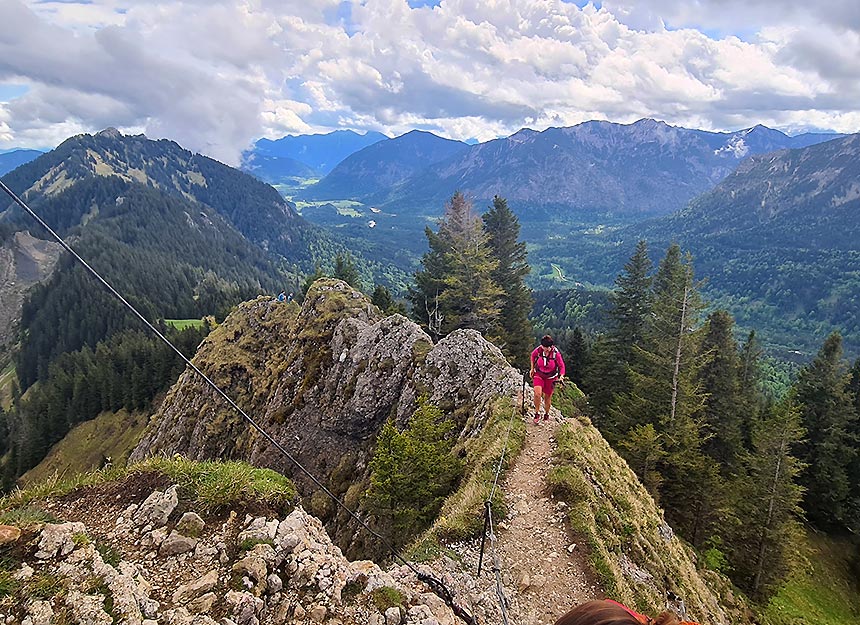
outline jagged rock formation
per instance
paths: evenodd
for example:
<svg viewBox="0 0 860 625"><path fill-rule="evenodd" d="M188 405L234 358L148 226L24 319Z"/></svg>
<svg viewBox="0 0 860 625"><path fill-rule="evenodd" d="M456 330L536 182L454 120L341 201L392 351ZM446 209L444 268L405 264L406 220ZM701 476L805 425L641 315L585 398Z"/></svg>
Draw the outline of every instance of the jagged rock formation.
<svg viewBox="0 0 860 625"><path fill-rule="evenodd" d="M386 625L453 625L456 621L450 610L407 567L395 567L386 572L370 561L349 562L331 541L319 521L298 507L286 516L244 514L235 510L216 516L192 509L177 493L177 485L155 490L145 486L165 478L149 473L135 473L120 482L90 488L44 504L47 510L65 521L25 527L25 531L0 532L0 549L4 555L3 591L0 595L0 621L8 625L71 622L92 625L119 623L142 625L274 625L284 623L308 623Z"/></svg>
<svg viewBox="0 0 860 625"><path fill-rule="evenodd" d="M26 232L18 232L0 247L0 364L13 339L15 324L19 317L24 296L29 288L45 279L49 275L58 259L60 251L59 244L37 239Z"/></svg>
<svg viewBox="0 0 860 625"><path fill-rule="evenodd" d="M515 396L522 379L497 348L474 331L455 331L434 346L429 336L402 315L384 316L363 295L340 280L322 279L312 286L301 308L262 297L244 304L204 341L195 358L195 364L230 394L258 423L305 466L354 507L366 486L367 466L377 432L389 417L404 425L415 410L419 396L425 395L455 420L461 437L478 433L497 397ZM304 478L272 445L233 411L192 371L185 372L166 398L130 460L154 454L178 453L193 459L240 459L293 476L301 489ZM326 516L324 508L313 512Z"/></svg>

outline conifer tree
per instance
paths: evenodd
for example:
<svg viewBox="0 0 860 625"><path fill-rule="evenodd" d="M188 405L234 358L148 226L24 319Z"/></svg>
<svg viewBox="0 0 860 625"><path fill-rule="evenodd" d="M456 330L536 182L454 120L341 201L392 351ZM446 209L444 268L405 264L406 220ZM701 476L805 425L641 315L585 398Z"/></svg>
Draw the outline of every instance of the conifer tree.
<svg viewBox="0 0 860 625"><path fill-rule="evenodd" d="M529 317L533 304L532 296L524 281L530 270L527 260L526 244L519 241L520 225L516 216L509 208L505 199L495 195L493 202L493 206L482 218L492 259L498 264L490 277L503 291L500 314L497 323L498 329L492 332L503 339L503 351L514 365L523 367L528 364L532 337L532 327Z"/></svg>
<svg viewBox="0 0 860 625"><path fill-rule="evenodd" d="M590 364L591 356L591 351L587 340L581 328L576 326L569 338L562 343L562 349L566 364L566 376L579 387L581 388L583 383L583 378Z"/></svg>
<svg viewBox="0 0 860 625"><path fill-rule="evenodd" d="M445 313L440 304L440 297L446 289L445 278L450 271L448 263L450 259L446 253L447 245L445 239L427 227L424 232L428 239L429 249L422 258L421 264L422 268L415 273L415 286L409 288L407 296L412 306L412 314L436 340L443 335L442 325Z"/></svg>
<svg viewBox="0 0 860 625"><path fill-rule="evenodd" d="M610 312L614 327L610 334L612 342L617 354L621 357L623 362L630 362L634 347L642 344L652 303L651 282L650 274L652 266L648 253L646 241L640 239L634 253L624 267L624 273L616 278L616 288L612 296L612 308Z"/></svg>
<svg viewBox="0 0 860 625"><path fill-rule="evenodd" d="M612 295L610 312L611 326L605 337L595 351L600 357L596 358L586 385L591 388L590 402L598 412L607 412L616 398L630 391L630 370L636 347L642 347L652 298L650 273L652 266L648 253L646 241L640 240L633 255L624 266L624 272L615 279L616 288ZM611 438L612 424L605 424L609 432Z"/></svg>
<svg viewBox="0 0 860 625"><path fill-rule="evenodd" d="M361 280L359 272L355 265L351 255L348 253L345 255L337 255L335 260L334 277L344 281L351 286L357 289L361 290Z"/></svg>
<svg viewBox="0 0 860 625"><path fill-rule="evenodd" d="M404 314L406 313L405 309L402 304L396 301L387 287L377 284L371 296L371 302L386 314L390 315L395 313Z"/></svg>
<svg viewBox="0 0 860 625"><path fill-rule="evenodd" d="M742 416L741 424L741 432L743 444L748 450L751 446L751 430L753 422L757 419L759 414L765 407L765 397L763 392L761 379L762 375L760 361L763 350L754 329L753 329L740 349L738 359L738 378L740 402L739 411Z"/></svg>
<svg viewBox="0 0 860 625"><path fill-rule="evenodd" d="M738 458L743 449L742 416L740 411L743 406L740 393L738 347L733 335L734 321L728 311L718 310L709 315L706 325L701 350L705 357L699 376L702 391L707 397L702 413L703 424L708 437L703 449L718 462L724 475L729 475L737 469Z"/></svg>
<svg viewBox="0 0 860 625"><path fill-rule="evenodd" d="M798 519L801 513L800 504L804 489L796 482L804 467L792 454L792 450L803 438L799 407L789 401L784 401L771 409L752 429L752 450L743 456L747 475L739 484L736 516L739 522L729 542L734 582L760 599L769 595L787 575L795 555L796 538L800 533Z"/></svg>
<svg viewBox="0 0 860 625"><path fill-rule="evenodd" d="M852 368L850 381L849 384L849 391L853 398L853 403L856 413L860 416L860 357L855 362Z"/></svg>
<svg viewBox="0 0 860 625"><path fill-rule="evenodd" d="M705 400L698 383L699 334L696 330L702 305L693 276L692 263L688 255L684 258L678 245L674 244L668 248L654 278L652 312L645 329L641 347L635 346L630 371L630 391L617 398L611 411L614 422L620 426L620 431L633 432L639 426L652 424L659 435L666 455L657 467L663 479L661 499L672 522L688 539L697 544L706 538L709 527L717 512L722 488L716 464L702 452L702 429L699 416Z"/></svg>
<svg viewBox="0 0 860 625"><path fill-rule="evenodd" d="M503 292L492 277L499 264L491 255L487 237L481 220L475 213L470 202L458 191L446 205L438 233L426 230L430 249L422 259L422 268L416 274L416 285L409 295L415 315L436 338L441 337L458 328L470 328L486 333L497 325L499 306Z"/></svg>
<svg viewBox="0 0 860 625"><path fill-rule="evenodd" d="M850 396L853 400L854 413L852 423L849 429L849 436L854 452L854 458L848 469L849 481L851 488L849 495L849 504L850 510L848 516L851 520L849 526L855 534L860 532L860 357L855 362L852 369L848 388ZM860 569L860 545L858 545L858 553L855 562L856 566Z"/></svg>
<svg viewBox="0 0 860 625"><path fill-rule="evenodd" d="M802 370L793 389L794 399L800 407L803 426L807 433L806 440L798 446L799 458L808 466L801 476L801 483L805 488L804 508L810 519L820 527L849 527L857 523L851 516L858 503L852 500L852 487L849 468L856 459L858 450L851 433L855 430L857 417L850 392L846 363L843 359L842 340L838 333L833 333L827 339L814 361Z"/></svg>

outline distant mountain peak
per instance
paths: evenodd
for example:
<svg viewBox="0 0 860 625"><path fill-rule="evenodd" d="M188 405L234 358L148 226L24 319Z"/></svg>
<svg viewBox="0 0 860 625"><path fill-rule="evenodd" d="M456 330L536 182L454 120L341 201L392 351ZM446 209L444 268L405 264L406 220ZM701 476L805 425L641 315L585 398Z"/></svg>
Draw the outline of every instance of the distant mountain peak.
<svg viewBox="0 0 860 625"><path fill-rule="evenodd" d="M98 132L95 136L108 138L113 139L119 139L123 137L122 133L117 129L113 127L108 127Z"/></svg>

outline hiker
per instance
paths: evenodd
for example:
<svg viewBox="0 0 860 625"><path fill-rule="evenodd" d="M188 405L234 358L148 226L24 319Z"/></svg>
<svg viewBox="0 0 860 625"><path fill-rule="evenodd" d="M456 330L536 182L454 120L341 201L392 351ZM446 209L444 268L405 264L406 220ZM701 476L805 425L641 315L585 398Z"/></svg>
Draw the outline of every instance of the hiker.
<svg viewBox="0 0 860 625"><path fill-rule="evenodd" d="M540 412L541 400L543 399L544 408L543 419L548 421L551 405L551 398L555 383L561 380L565 374L565 364L559 351L554 345L552 337L547 334L541 339L540 344L531 354L531 361L530 376L533 380L534 388L534 400L535 408L534 423L538 424L540 420Z"/></svg>
<svg viewBox="0 0 860 625"><path fill-rule="evenodd" d="M580 605L566 613L556 621L554 625L698 625L689 621L681 621L672 612L666 611L654 618L639 614L619 603L612 600L593 600Z"/></svg>
<svg viewBox="0 0 860 625"><path fill-rule="evenodd" d="M282 303L286 301L286 296L285 292L281 291L277 297L277 301Z"/></svg>

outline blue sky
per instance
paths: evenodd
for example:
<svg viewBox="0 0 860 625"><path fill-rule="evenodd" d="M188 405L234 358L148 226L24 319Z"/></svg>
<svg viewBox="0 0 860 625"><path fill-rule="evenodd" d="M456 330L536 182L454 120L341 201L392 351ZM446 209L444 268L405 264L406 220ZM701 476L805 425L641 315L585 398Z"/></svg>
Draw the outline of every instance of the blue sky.
<svg viewBox="0 0 860 625"><path fill-rule="evenodd" d="M18 146L51 147L72 134L95 131L108 126L170 139L233 164L256 138L348 128L380 131L392 136L417 127L456 139L505 137L523 127L567 126L597 118L626 124L648 116L676 125L714 130L734 130L762 123L791 133L814 129L848 132L860 131L860 2L833 0L824 12L800 0L605 0L597 4L558 0L254 0L91 0L2 0L0 10L0 149Z"/></svg>

